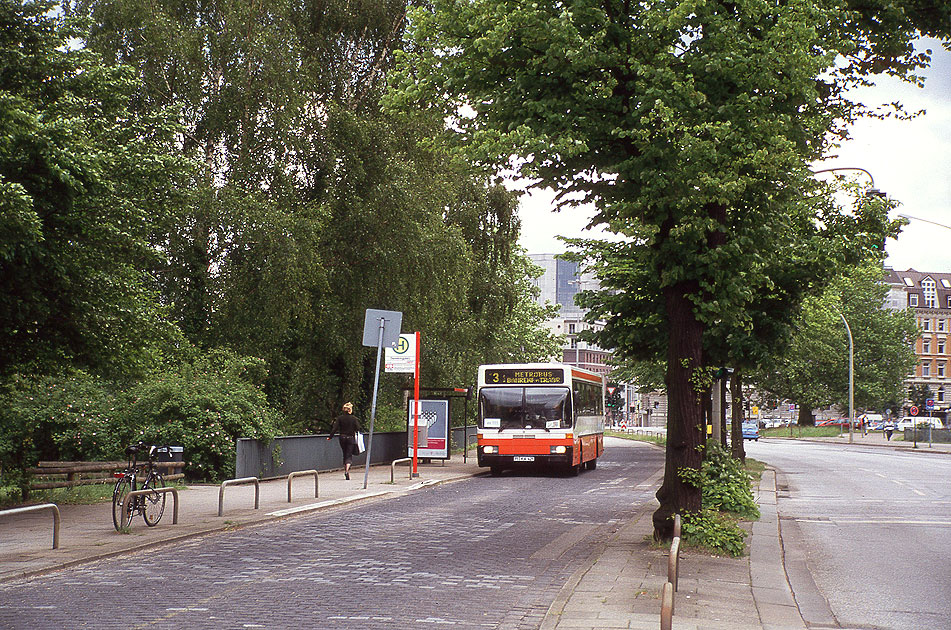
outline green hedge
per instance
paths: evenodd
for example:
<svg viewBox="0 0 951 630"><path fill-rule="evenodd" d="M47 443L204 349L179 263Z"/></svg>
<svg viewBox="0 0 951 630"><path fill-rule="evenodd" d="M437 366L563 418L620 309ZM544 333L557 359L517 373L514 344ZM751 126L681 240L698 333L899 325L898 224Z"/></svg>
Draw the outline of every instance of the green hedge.
<svg viewBox="0 0 951 630"><path fill-rule="evenodd" d="M124 388L82 372L58 376L15 375L4 382L0 391L0 459L3 463L3 485L24 486L27 482L24 471L40 460L85 461L123 459L124 446L139 441L183 446L189 478L215 481L233 476L236 437L272 439L280 423L280 415L268 405L262 386L266 373L263 361L223 351L214 351L192 362L156 373L140 382Z"/></svg>

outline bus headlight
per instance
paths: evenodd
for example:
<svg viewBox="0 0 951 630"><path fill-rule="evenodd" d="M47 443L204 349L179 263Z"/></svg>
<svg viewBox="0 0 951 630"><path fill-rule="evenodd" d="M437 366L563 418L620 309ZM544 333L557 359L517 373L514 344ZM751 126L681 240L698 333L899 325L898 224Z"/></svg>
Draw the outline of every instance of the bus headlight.
<svg viewBox="0 0 951 630"><path fill-rule="evenodd" d="M567 451L567 447L563 445L556 446L551 446L550 450L551 454L565 454Z"/></svg>
<svg viewBox="0 0 951 630"><path fill-rule="evenodd" d="M498 447L494 445L484 445L483 448L483 453L486 454L494 454L498 453Z"/></svg>

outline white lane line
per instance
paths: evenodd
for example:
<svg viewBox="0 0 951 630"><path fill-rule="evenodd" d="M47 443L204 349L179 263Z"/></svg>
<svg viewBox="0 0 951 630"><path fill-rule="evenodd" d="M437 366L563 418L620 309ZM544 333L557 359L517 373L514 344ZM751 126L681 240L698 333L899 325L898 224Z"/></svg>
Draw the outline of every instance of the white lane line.
<svg viewBox="0 0 951 630"><path fill-rule="evenodd" d="M890 519L824 519L794 518L797 522L806 523L835 525L848 524L901 525L934 526L951 527L951 521L946 520L942 521L924 520Z"/></svg>

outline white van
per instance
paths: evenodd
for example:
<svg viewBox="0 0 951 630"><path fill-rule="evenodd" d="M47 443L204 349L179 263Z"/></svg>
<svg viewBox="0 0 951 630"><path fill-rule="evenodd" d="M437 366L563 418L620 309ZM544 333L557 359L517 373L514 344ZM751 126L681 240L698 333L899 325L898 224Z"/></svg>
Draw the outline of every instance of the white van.
<svg viewBox="0 0 951 630"><path fill-rule="evenodd" d="M910 417L902 417L896 424L897 431L902 431L906 429L913 429L916 425L926 427L930 424L932 428L943 429L943 424L939 418L923 416Z"/></svg>

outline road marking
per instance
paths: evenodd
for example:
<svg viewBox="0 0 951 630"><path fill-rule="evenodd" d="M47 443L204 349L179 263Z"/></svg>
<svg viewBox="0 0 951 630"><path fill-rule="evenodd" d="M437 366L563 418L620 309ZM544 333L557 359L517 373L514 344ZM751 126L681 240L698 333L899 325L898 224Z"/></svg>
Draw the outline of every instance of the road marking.
<svg viewBox="0 0 951 630"><path fill-rule="evenodd" d="M896 519L829 519L807 518L794 518L793 520L803 523L826 524L834 525L849 524L900 525L944 526L951 527L951 521L912 520Z"/></svg>

